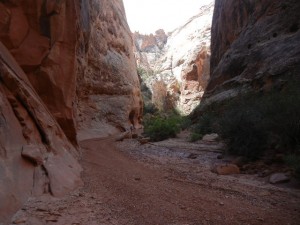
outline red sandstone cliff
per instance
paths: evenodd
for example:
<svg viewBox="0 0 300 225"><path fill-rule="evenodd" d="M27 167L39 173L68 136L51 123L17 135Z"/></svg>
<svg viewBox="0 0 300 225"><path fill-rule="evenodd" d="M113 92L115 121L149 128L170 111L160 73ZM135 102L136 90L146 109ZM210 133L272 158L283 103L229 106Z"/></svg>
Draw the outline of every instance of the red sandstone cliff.
<svg viewBox="0 0 300 225"><path fill-rule="evenodd" d="M212 40L211 49L212 53L211 62L211 78L205 93L203 105L222 100L238 95L240 92L251 91L267 90L272 86L279 86L286 81L292 78L299 77L300 65L300 2L297 0L280 0L276 1L268 0L261 1L223 0L216 0L214 12L212 31Z"/></svg>
<svg viewBox="0 0 300 225"><path fill-rule="evenodd" d="M83 139L108 135L125 130L132 124L139 126L141 104L139 85L134 58L132 53L131 34L128 27L122 1L116 0L112 1L104 0L81 1L67 0L63 1L45 0L0 1L0 156L0 222L8 220L11 214L31 195L51 194L56 196L60 196L77 187L81 184L80 176L81 168L77 161L80 154L77 145L78 138Z"/></svg>
<svg viewBox="0 0 300 225"><path fill-rule="evenodd" d="M98 137L126 130L132 124L139 128L142 108L142 102L140 92L140 87L136 69L136 65L132 49L132 40L131 33L127 24L125 13L122 1L116 0L112 1L106 0L99 1L96 0L92 1L82 1L81 10L81 23L83 27L80 33L80 44L77 49L77 96L78 134L79 139L91 138L93 136ZM87 12L84 8L88 9Z"/></svg>

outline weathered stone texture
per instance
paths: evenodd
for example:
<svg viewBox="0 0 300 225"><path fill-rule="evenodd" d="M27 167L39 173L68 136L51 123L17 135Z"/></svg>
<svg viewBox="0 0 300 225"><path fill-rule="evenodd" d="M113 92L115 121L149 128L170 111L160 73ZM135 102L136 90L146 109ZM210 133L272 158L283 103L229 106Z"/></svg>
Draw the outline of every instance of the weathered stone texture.
<svg viewBox="0 0 300 225"><path fill-rule="evenodd" d="M212 29L211 58L211 77L204 96L203 106L207 104L235 96L241 92L252 91L268 90L272 87L280 86L285 81L299 77L300 65L300 13L300 2L297 0L282 0L274 1L270 0L258 1L246 0L248 1L236 0L217 0L215 5Z"/></svg>
<svg viewBox="0 0 300 225"><path fill-rule="evenodd" d="M51 194L55 196L60 196L81 185L80 173L82 169L76 159L81 155L78 146L78 139L84 139L104 136L126 130L132 124L139 128L142 103L140 95L139 82L136 72L136 66L132 51L132 44L131 33L128 27L122 0L94 0L90 1L58 0L8 0L0 2L0 186L0 222L7 221L13 212L24 203L28 197L32 195Z"/></svg>
<svg viewBox="0 0 300 225"><path fill-rule="evenodd" d="M79 63L78 68L78 80L77 85L78 107L77 109L79 130L79 139L83 139L94 136L103 136L126 130L132 123L137 129L140 125L140 120L142 109L142 102L140 92L140 87L136 69L136 65L132 49L132 38L127 24L123 5L122 1L110 1L106 0L100 1L95 0L85 3L89 13L86 17L89 18L88 34L81 33L81 39L83 42L78 50L77 59ZM83 24L87 21L82 21Z"/></svg>
<svg viewBox="0 0 300 225"><path fill-rule="evenodd" d="M214 3L201 7L198 14L192 17L183 25L179 27L167 36L160 30L153 35L141 35L137 33L133 34L138 65L147 70L153 70L154 75L145 82L154 95L158 90L155 89L157 83L164 82L167 90L165 102L166 107L165 110L172 108L178 109L182 114L190 114L196 106L200 103L209 78L210 63L210 32Z"/></svg>

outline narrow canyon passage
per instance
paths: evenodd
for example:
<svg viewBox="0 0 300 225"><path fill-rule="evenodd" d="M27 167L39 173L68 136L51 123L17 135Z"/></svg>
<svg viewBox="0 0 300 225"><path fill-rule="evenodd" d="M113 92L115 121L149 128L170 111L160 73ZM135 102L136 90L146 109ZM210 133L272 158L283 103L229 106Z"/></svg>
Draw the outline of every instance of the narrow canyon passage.
<svg viewBox="0 0 300 225"><path fill-rule="evenodd" d="M116 142L109 140L90 140L80 143L84 150L82 164L84 169L83 178L85 185L83 190L94 198L100 204L93 207L98 224L175 224L256 224L297 224L298 219L294 210L297 210L296 204L292 204L292 198L286 196L286 193L274 192L274 196L258 196L259 188L248 186L242 187L243 193L225 188L225 184L215 188L212 184L214 180L209 180L205 183L200 183L189 181L178 171L167 164L165 168L159 168L155 163L152 165L141 163L125 152L117 149ZM103 207L110 210L103 211ZM286 203L281 201L285 199ZM194 170L189 173L193 174ZM252 196L256 195L257 199Z"/></svg>
<svg viewBox="0 0 300 225"><path fill-rule="evenodd" d="M300 125L300 0L259 1L245 0L160 1L102 0L0 0L0 225L16 224L31 225L157 225L198 225L203 224L230 225L250 224L300 225ZM133 20L139 22L146 29L146 21L153 24L155 18L159 24L146 32L130 26L129 20L128 1L141 16ZM228 162L236 170L234 174L224 176L211 168L228 167ZM161 22L173 22L186 13L187 17L172 28ZM118 139L94 139L119 134ZM145 133L128 136L143 127ZM212 135L218 138L210 142L203 137ZM185 131L189 138L178 136ZM163 19L158 19L158 11L162 12ZM143 10L139 5L151 5Z"/></svg>

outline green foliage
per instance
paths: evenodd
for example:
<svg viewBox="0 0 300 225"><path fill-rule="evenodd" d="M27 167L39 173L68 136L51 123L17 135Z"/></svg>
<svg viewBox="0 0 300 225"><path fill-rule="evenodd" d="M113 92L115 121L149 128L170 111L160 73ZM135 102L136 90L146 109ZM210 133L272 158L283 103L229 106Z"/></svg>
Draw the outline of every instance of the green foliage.
<svg viewBox="0 0 300 225"><path fill-rule="evenodd" d="M155 71L151 69L146 69L140 66L138 66L137 71L138 75L141 77L142 81L146 81L149 77L156 75L158 72L159 74L159 71Z"/></svg>
<svg viewBox="0 0 300 225"><path fill-rule="evenodd" d="M217 119L214 114L210 113L209 114L205 114L200 117L197 124L194 126L193 131L196 133L203 135L207 134L212 133L215 131L214 125Z"/></svg>
<svg viewBox="0 0 300 225"><path fill-rule="evenodd" d="M228 147L228 153L236 155L241 155L249 158L254 159L258 157L262 154L265 149L266 145L266 137L262 128L261 130L260 123L262 118L260 118L260 113L258 113L250 106L243 106L238 104L236 105L230 105L223 115L219 119L219 134L227 141Z"/></svg>
<svg viewBox="0 0 300 225"><path fill-rule="evenodd" d="M197 141L198 140L202 139L203 135L202 134L193 132L190 137L190 141L193 142Z"/></svg>
<svg viewBox="0 0 300 225"><path fill-rule="evenodd" d="M148 118L143 118L145 119L144 126L144 131L147 136L149 136L152 141L161 141L169 138L173 138L181 131L183 122L184 120L181 116L173 114L171 115L161 115L151 116Z"/></svg>
<svg viewBox="0 0 300 225"><path fill-rule="evenodd" d="M207 133L218 132L227 143L228 147L228 153L247 157L250 159L255 159L261 156L265 150L270 149L276 151L294 152L300 149L300 94L299 83L295 82L287 85L281 91L277 90L273 90L266 93L253 93L239 96L227 102L223 102L222 105L212 107L204 112L194 129L195 133L203 135Z"/></svg>
<svg viewBox="0 0 300 225"><path fill-rule="evenodd" d="M147 114L154 114L158 112L158 110L154 104L149 101L150 102L146 102L145 100L144 105L144 115Z"/></svg>
<svg viewBox="0 0 300 225"><path fill-rule="evenodd" d="M291 167L293 168L295 175L299 180L300 178L300 155L292 154L290 154L285 157L285 163Z"/></svg>

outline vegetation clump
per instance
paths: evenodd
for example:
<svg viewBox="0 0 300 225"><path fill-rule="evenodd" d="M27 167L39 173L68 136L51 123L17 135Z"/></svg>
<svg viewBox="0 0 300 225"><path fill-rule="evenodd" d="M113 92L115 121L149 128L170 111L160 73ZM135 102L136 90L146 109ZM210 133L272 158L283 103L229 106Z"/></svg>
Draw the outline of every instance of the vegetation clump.
<svg viewBox="0 0 300 225"><path fill-rule="evenodd" d="M144 121L144 132L146 136L150 137L151 141L161 141L170 138L175 138L178 133L183 129L187 127L189 123L190 123L188 118L180 116L178 113L174 113L168 114L160 114L158 113L154 115L149 115L145 116Z"/></svg>
<svg viewBox="0 0 300 225"><path fill-rule="evenodd" d="M250 159L257 159L267 151L291 153L299 155L300 147L300 91L298 83L286 85L281 91L273 90L266 93L246 94L224 103L218 105L214 105L207 109L199 119L197 124L194 128L194 134L202 134L199 136L214 132L219 133L222 138L226 141L228 148L228 153L235 155L244 156Z"/></svg>

